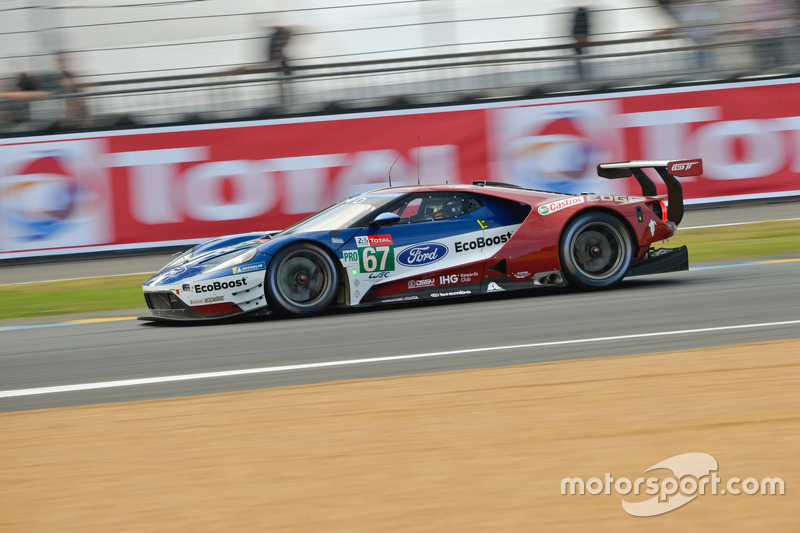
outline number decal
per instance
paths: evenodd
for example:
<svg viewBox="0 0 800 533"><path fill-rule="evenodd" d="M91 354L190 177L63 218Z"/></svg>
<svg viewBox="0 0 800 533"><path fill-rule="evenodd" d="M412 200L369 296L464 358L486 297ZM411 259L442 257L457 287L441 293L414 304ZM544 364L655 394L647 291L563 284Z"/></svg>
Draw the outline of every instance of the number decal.
<svg viewBox="0 0 800 533"><path fill-rule="evenodd" d="M365 272L374 272L377 267L377 259L375 256L375 248L371 247L365 247L362 251L362 270Z"/></svg>
<svg viewBox="0 0 800 533"><path fill-rule="evenodd" d="M376 247L376 251L381 252L380 271L388 270L384 267L386 267L387 260L391 247L387 246L380 246ZM391 270L394 269L392 264Z"/></svg>
<svg viewBox="0 0 800 533"><path fill-rule="evenodd" d="M379 271L391 271L395 270L394 250L393 246L369 246L358 249L360 269L361 273L369 273Z"/></svg>

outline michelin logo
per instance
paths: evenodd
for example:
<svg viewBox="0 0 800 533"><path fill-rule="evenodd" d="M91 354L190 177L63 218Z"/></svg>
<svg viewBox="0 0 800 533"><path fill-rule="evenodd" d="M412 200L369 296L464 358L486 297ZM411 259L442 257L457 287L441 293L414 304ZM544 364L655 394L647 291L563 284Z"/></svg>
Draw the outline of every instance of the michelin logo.
<svg viewBox="0 0 800 533"><path fill-rule="evenodd" d="M232 268L233 274L239 274L244 273L261 270L265 270L266 266L264 262L259 263L251 264L235 267Z"/></svg>

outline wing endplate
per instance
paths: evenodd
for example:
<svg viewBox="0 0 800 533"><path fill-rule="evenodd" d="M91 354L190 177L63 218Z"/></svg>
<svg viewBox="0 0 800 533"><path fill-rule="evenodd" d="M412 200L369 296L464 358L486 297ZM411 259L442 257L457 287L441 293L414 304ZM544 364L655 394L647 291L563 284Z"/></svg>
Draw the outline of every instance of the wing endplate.
<svg viewBox="0 0 800 533"><path fill-rule="evenodd" d="M619 179L633 176L640 185L644 196L654 196L656 192L655 184L642 169L649 168L654 168L667 186L668 202L667 219L678 225L682 219L684 211L682 188L676 177L698 176L703 173L702 159L669 160L645 160L604 163L597 165L598 176L609 179Z"/></svg>

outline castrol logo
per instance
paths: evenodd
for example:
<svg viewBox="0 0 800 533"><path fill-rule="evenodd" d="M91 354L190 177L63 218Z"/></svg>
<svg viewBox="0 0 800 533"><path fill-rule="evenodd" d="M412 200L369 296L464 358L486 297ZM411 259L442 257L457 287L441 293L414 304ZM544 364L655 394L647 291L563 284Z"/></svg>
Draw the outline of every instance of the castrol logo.
<svg viewBox="0 0 800 533"><path fill-rule="evenodd" d="M553 202L541 206L537 209L540 215L547 215L568 207L579 204L584 202L584 196L577 196Z"/></svg>

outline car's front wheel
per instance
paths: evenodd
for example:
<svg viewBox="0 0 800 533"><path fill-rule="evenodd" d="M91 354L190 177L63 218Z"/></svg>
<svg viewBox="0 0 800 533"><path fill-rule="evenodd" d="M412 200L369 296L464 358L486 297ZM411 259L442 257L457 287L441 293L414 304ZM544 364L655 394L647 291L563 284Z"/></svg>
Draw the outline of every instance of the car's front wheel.
<svg viewBox="0 0 800 533"><path fill-rule="evenodd" d="M332 304L336 297L339 278L338 269L334 259L319 246L309 243L296 243L287 246L279 251L271 260L267 273L267 288L266 293L271 310L283 316L305 316L318 314Z"/></svg>
<svg viewBox="0 0 800 533"><path fill-rule="evenodd" d="M583 289L597 289L609 287L620 281L629 270L633 255L633 246L629 231L621 220L609 214L601 212L589 212L578 217L568 225L561 239L560 254L564 274L570 284Z"/></svg>

